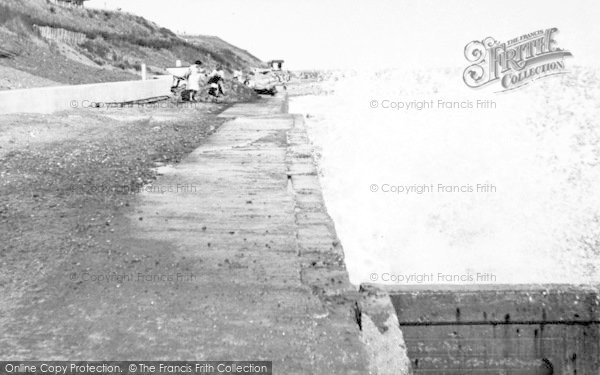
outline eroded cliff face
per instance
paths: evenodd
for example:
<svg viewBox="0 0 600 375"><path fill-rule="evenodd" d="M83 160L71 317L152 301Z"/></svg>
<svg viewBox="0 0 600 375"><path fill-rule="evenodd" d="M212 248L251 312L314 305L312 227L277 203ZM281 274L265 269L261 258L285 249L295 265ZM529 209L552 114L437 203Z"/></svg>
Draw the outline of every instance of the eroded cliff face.
<svg viewBox="0 0 600 375"><path fill-rule="evenodd" d="M22 1L6 0L0 6L0 35L2 39L0 50L0 64L48 80L64 84L78 84L139 79L142 64L146 64L149 74L166 74L165 68L175 66L177 59L186 65L200 58L209 70L221 65L225 71L248 70L263 63L244 50L214 37L196 36L192 42L178 36L171 31L141 17L118 11L68 7L42 0L26 0ZM35 81L24 81L20 87L38 87Z"/></svg>

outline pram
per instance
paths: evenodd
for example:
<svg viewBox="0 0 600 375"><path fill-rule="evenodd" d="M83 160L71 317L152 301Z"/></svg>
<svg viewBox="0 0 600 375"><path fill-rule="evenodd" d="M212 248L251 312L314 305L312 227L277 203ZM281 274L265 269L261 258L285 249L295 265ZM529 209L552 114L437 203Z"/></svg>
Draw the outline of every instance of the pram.
<svg viewBox="0 0 600 375"><path fill-rule="evenodd" d="M173 76L173 82L171 88L171 92L176 101L182 100L180 101L191 101L191 90L187 90L186 78L181 77Z"/></svg>

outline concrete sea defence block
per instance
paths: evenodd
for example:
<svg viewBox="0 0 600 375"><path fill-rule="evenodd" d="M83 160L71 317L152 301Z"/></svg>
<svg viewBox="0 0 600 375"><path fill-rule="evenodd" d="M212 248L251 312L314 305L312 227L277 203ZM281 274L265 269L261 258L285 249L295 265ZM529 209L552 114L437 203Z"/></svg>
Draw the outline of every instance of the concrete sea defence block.
<svg viewBox="0 0 600 375"><path fill-rule="evenodd" d="M600 367L600 329L599 312L600 300L596 289L582 286L556 285L541 286L533 285L502 285L442 286L421 285L397 287L388 290L404 337L414 373L440 374L449 373L483 373L544 374L549 373L572 374L597 374Z"/></svg>

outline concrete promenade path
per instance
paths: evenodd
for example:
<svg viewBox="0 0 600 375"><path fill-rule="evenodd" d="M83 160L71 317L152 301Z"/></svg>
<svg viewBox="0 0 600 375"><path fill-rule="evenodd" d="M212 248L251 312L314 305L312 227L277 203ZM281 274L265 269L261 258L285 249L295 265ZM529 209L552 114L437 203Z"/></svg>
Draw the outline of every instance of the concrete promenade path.
<svg viewBox="0 0 600 375"><path fill-rule="evenodd" d="M275 374L368 374L367 355L360 341L355 306L358 294L349 283L340 246L331 220L326 212L312 154L301 116L287 114L286 98L278 97L263 99L257 103L235 105L220 115L230 118L201 146L175 167L163 170L153 187L172 187L173 191L165 193L144 192L132 218L134 236L141 241L161 241L174 249L173 258L192 278L192 282L176 284L169 293L186 296L177 309L170 308L163 322L164 331L154 337L161 349L150 353L162 358L221 360L272 360ZM178 338L168 333L171 326L178 333ZM146 313L152 316L158 314L147 308Z"/></svg>

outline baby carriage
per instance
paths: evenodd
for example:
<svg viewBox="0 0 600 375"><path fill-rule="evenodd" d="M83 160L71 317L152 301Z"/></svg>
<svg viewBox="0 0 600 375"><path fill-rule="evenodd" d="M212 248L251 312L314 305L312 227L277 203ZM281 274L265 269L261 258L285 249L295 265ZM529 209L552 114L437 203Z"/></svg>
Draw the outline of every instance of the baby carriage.
<svg viewBox="0 0 600 375"><path fill-rule="evenodd" d="M182 77L173 76L173 82L171 88L171 92L176 102L183 101L191 101L191 90L187 89L186 79Z"/></svg>

